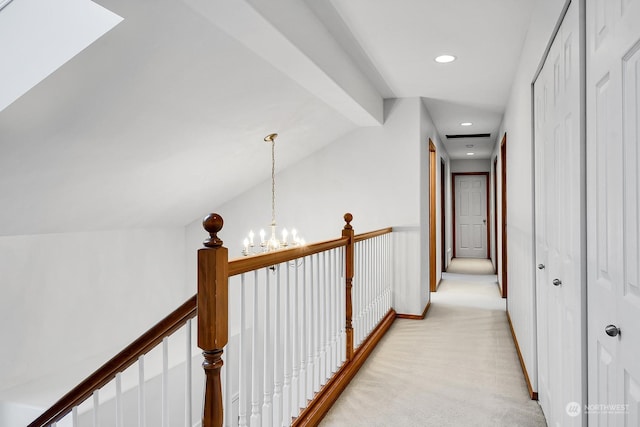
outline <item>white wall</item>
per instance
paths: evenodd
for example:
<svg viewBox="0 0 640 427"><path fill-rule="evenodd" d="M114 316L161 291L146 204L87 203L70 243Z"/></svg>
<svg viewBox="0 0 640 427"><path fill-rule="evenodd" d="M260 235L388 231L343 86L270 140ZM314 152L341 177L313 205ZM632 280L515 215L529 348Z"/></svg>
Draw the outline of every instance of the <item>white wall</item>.
<svg viewBox="0 0 640 427"><path fill-rule="evenodd" d="M441 224L442 219L441 214L442 205L441 196L441 178L440 173L441 159L445 159L445 194L447 199L445 209L447 209L446 217L449 224L445 225L447 230L451 230L451 221L452 215L450 199L451 165L448 158L448 154L442 144L432 119L424 101L421 106L420 138L422 142L420 146L421 164L421 176L420 180L421 186L421 246L424 256L422 263L423 282L429 289L429 189L430 172L429 167L429 139L436 146L436 181L435 185L436 193L436 282L440 282L442 269L442 261L440 253L442 245ZM452 236L447 236L448 247L451 248ZM447 266L451 256L447 255Z"/></svg>
<svg viewBox="0 0 640 427"><path fill-rule="evenodd" d="M309 242L339 237L344 223L343 214L350 211L354 216L353 224L356 234L389 226L402 227L408 240L402 244L416 245L406 255L416 259L401 259L396 268L402 268L403 282L398 284L395 300L396 310L401 313L421 314L428 299L428 284L422 271L428 271L428 245L424 254L424 242L406 234L418 233L425 216L423 204L425 199L428 207L428 175L422 176L425 167L424 148L427 150L426 165L428 165L428 138L432 137L437 144L435 128L420 98L385 100L385 122L383 126L359 128L336 140L311 156L280 172L276 175L277 219L279 225L297 228L300 234ZM266 230L271 220L270 181L265 181L237 198L221 206L212 205L212 209L225 219L225 225L220 235L230 251L230 258L240 257L243 239L251 227L256 233L261 226ZM188 253L199 247L206 236L198 218L187 229ZM195 264L189 261L188 275L190 282L196 278ZM276 163L278 146L276 141Z"/></svg>
<svg viewBox="0 0 640 427"><path fill-rule="evenodd" d="M195 293L195 284L185 285L185 240L183 228L170 228L0 237L0 264L2 291L0 302L0 335L8 345L0 346L0 401L19 402L42 407L48 406L154 324Z"/></svg>
<svg viewBox="0 0 640 427"><path fill-rule="evenodd" d="M534 260L533 205L532 131L531 122L531 84L564 5L564 1L552 0L540 0L536 4L501 127L496 150L492 158L499 152L499 143L506 131L507 137L507 204L508 308L518 341L533 387L537 392L536 338ZM498 176L500 176L501 166L499 161ZM499 229L499 241L503 238ZM498 260L502 256L499 249ZM501 196L497 204L501 205Z"/></svg>
<svg viewBox="0 0 640 427"><path fill-rule="evenodd" d="M489 159L455 159L451 161L451 172L454 173L479 172L489 172L491 169L491 163Z"/></svg>

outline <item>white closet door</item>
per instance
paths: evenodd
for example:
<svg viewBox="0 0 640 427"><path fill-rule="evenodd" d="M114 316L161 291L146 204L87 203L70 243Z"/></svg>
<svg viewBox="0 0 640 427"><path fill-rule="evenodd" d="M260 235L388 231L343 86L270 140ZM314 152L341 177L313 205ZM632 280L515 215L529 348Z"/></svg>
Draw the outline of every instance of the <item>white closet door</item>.
<svg viewBox="0 0 640 427"><path fill-rule="evenodd" d="M587 253L588 261L588 323L589 424L602 427L617 426L640 426L640 238L639 213L640 169L639 145L640 103L640 0L587 0L587 173L588 215Z"/></svg>
<svg viewBox="0 0 640 427"><path fill-rule="evenodd" d="M584 297L586 293L582 235L585 223L583 185L584 151L581 112L580 35L579 2L574 1L569 7L541 71L534 85L535 170L536 275L539 400L549 426L583 426L584 415L567 411L567 407L579 408L585 403L586 389L584 371L586 365L583 315L585 307Z"/></svg>

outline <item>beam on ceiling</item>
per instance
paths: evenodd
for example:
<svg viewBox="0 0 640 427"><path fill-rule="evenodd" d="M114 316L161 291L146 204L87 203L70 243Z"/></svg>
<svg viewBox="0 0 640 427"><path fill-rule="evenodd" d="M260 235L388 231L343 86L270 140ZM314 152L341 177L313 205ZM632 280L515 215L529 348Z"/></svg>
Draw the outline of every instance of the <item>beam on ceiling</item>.
<svg viewBox="0 0 640 427"><path fill-rule="evenodd" d="M358 126L376 126L383 123L383 98L309 8L298 0L275 0L267 2L256 0L184 0L196 11L320 99Z"/></svg>

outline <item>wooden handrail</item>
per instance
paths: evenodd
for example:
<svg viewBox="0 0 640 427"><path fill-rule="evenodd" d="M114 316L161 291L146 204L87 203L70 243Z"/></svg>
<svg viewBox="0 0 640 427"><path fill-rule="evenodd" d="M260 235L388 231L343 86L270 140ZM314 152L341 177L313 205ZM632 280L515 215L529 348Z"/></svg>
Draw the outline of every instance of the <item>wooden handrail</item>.
<svg viewBox="0 0 640 427"><path fill-rule="evenodd" d="M357 235L354 236L354 241L357 242L370 239L376 237L390 233L393 231L393 227L387 227L389 228L385 228Z"/></svg>
<svg viewBox="0 0 640 427"><path fill-rule="evenodd" d="M240 258L229 261L229 276L232 276L276 265L318 253L344 246L348 244L348 238L342 237L334 239L298 247Z"/></svg>
<svg viewBox="0 0 640 427"><path fill-rule="evenodd" d="M47 426L60 420L71 411L73 407L78 405L91 396L93 392L106 384L118 374L135 363L140 356L146 353L158 344L165 338L186 324L187 320L194 318L197 313L197 295L188 300L129 345L65 395L27 427L38 427Z"/></svg>

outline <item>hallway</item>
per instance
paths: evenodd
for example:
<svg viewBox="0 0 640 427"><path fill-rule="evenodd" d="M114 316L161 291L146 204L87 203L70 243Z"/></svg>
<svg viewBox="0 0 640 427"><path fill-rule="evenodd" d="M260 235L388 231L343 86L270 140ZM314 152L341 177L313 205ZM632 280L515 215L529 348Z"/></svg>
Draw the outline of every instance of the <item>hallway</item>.
<svg viewBox="0 0 640 427"><path fill-rule="evenodd" d="M424 321L398 319L323 421L323 426L547 426L538 402L530 400L505 314L505 300L499 296L495 275L468 275L456 273L445 273L437 292L431 295L431 307ZM465 265L457 266L454 271L468 271Z"/></svg>

